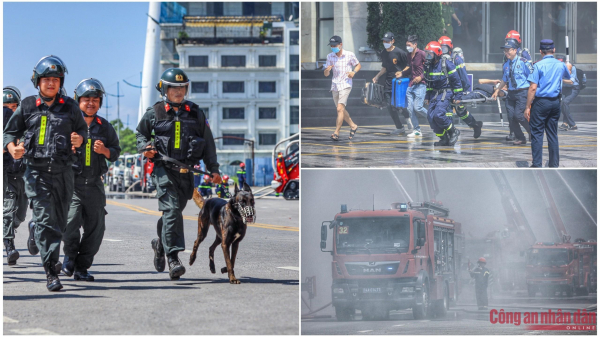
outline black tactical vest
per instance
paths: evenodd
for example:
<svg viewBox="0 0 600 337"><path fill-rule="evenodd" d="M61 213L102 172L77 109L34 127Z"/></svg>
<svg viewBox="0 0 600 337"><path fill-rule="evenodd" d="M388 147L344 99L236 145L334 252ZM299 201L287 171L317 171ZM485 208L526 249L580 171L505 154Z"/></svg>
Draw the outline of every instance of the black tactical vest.
<svg viewBox="0 0 600 337"><path fill-rule="evenodd" d="M73 165L73 170L76 175L81 175L86 178L97 178L104 174L108 171L108 167L106 161L107 158L102 154L94 153L94 144L96 140L102 141L106 148L108 145L108 131L110 126L107 120L98 116L96 116L88 128L88 131L83 143L76 151L77 160Z"/></svg>
<svg viewBox="0 0 600 337"><path fill-rule="evenodd" d="M12 157L8 151L3 154L3 167L5 172L12 175L18 175L22 176L24 174L26 167L23 162L23 159L16 160ZM5 128L9 120L13 113L13 112L10 108L4 107L3 110L3 129Z"/></svg>
<svg viewBox="0 0 600 337"><path fill-rule="evenodd" d="M36 96L29 96L22 101L22 111L26 126L26 131L24 136L25 158L30 159L58 159L66 162L71 160L73 153L71 150L71 133L73 129L73 122L71 117L72 105L76 104L74 100L65 96L60 98L63 103L58 103L58 112L51 112L45 104L36 105Z"/></svg>
<svg viewBox="0 0 600 337"><path fill-rule="evenodd" d="M155 144L158 152L180 161L186 164L195 165L203 156L205 141L202 137L200 121L198 117L201 112L197 104L186 101L181 106L177 114L173 111L168 113L165 108L165 103L161 102L157 102L153 107L155 114L154 130L155 134Z"/></svg>

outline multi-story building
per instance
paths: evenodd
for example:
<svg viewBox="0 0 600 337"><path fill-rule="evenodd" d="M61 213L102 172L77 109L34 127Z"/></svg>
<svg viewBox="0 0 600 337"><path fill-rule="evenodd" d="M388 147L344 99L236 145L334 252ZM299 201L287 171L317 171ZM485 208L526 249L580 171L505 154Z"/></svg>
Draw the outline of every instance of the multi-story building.
<svg viewBox="0 0 600 337"><path fill-rule="evenodd" d="M188 99L199 105L207 116L217 144L219 161L224 173L233 175L241 161L248 161L250 154L249 140L254 142L254 159L255 184L269 183L272 177L271 154L276 143L298 132L299 116L299 48L298 3L229 2L225 3L195 2L162 3L160 26L160 73L170 67L179 67L187 73L191 82ZM268 179L262 179L261 175L269 175Z"/></svg>

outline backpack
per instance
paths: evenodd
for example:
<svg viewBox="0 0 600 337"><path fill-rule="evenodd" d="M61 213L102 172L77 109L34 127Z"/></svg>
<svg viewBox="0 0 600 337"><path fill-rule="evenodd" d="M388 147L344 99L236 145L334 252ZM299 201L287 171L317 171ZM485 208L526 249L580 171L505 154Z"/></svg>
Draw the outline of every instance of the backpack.
<svg viewBox="0 0 600 337"><path fill-rule="evenodd" d="M586 88L587 84L587 79L585 73L579 69L575 66L576 68L576 74L579 84L579 89L582 90Z"/></svg>

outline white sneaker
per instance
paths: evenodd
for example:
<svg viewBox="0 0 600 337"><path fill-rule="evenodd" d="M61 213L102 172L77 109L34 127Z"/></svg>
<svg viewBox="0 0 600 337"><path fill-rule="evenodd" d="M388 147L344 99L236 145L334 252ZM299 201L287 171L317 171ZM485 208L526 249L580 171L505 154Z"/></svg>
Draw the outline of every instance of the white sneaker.
<svg viewBox="0 0 600 337"><path fill-rule="evenodd" d="M409 138L413 138L417 136L422 136L421 132L418 130L414 130L414 131L406 136Z"/></svg>

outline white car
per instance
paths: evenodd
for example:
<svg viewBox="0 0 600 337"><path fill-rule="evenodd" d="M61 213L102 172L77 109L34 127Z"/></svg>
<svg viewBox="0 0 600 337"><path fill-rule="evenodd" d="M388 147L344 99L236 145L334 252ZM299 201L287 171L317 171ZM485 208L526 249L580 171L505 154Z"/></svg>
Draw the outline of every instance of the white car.
<svg viewBox="0 0 600 337"><path fill-rule="evenodd" d="M108 176L108 180L107 182L109 187L109 191L113 191L124 192L124 156L122 155L109 167Z"/></svg>

